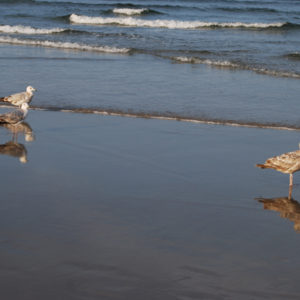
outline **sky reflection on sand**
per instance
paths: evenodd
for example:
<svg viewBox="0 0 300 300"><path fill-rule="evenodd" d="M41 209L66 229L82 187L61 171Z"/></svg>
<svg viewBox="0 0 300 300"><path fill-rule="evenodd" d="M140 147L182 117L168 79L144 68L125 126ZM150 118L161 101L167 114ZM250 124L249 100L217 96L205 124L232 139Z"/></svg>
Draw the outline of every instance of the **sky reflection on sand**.
<svg viewBox="0 0 300 300"><path fill-rule="evenodd" d="M88 297L94 299L103 297L116 300L139 299L225 299L243 300L265 298L281 300L283 294L290 299L298 299L300 292L298 281L300 269L298 255L300 240L289 224L261 209L261 204L252 199L257 195L279 194L286 189L286 176L277 172L262 172L253 166L260 158L293 146L298 132L194 124L172 121L137 119L107 116L41 111L31 111L28 120L34 129L38 128L38 139L33 143L26 144L30 152L30 162L24 167L4 154L0 156L1 167L5 170L0 179L1 196L0 207L0 250L1 254L0 289L6 299L40 299L51 300L59 298L79 300ZM11 139L12 132L0 127L1 139ZM299 191L295 187L294 196L299 198ZM24 137L19 133L18 142ZM295 183L300 179L296 174Z"/></svg>

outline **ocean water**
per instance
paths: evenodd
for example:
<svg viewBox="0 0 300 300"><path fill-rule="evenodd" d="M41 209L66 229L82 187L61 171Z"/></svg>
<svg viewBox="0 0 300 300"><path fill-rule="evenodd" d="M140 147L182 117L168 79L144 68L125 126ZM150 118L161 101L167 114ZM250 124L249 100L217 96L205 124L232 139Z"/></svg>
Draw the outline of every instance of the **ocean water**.
<svg viewBox="0 0 300 300"><path fill-rule="evenodd" d="M143 116L264 126L282 126L290 128L300 128L300 119L297 107L300 91L300 4L298 0L219 0L213 1L188 0L184 1L132 0L101 1L91 0L14 0L0 0L0 68L5 72L1 79L0 90L1 96L20 91L29 83L39 90L32 103L34 107L61 110L77 110L90 113L102 112Z"/></svg>

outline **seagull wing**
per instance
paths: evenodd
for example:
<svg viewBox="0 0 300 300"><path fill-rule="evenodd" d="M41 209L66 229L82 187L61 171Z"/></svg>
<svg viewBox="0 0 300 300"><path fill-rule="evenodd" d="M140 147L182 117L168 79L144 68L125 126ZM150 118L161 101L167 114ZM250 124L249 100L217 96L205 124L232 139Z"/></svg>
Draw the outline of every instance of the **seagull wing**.
<svg viewBox="0 0 300 300"><path fill-rule="evenodd" d="M21 105L22 103L26 103L30 102L30 101L32 97L28 96L29 95L25 92L23 92L19 93L13 94L7 97L2 98L2 101L12 103L10 104L17 105Z"/></svg>
<svg viewBox="0 0 300 300"><path fill-rule="evenodd" d="M265 168L270 168L275 169L284 173L292 173L298 171L300 168L300 150L290 152L277 156L267 159L265 163L261 165L257 165L258 167Z"/></svg>
<svg viewBox="0 0 300 300"><path fill-rule="evenodd" d="M15 111L8 113L0 115L0 123L4 123L15 124L21 122L23 119L24 121L24 112L20 110L15 110Z"/></svg>

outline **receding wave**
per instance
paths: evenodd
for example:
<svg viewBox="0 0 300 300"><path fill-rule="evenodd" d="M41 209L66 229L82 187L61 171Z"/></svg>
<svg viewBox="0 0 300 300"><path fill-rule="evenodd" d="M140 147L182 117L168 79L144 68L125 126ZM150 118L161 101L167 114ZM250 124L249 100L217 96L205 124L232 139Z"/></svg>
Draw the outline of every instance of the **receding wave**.
<svg viewBox="0 0 300 300"><path fill-rule="evenodd" d="M237 64L226 60L222 61L218 60L204 59L193 57L188 57L178 56L176 57L172 57L171 59L177 62L183 63L200 64L205 64L214 66L218 67L235 68L239 68L241 67Z"/></svg>
<svg viewBox="0 0 300 300"><path fill-rule="evenodd" d="M108 53L128 53L131 49L105 46L94 46L82 44L66 42L59 42L34 40L20 39L8 37L0 37L0 43L4 43L18 45L47 47L49 48L64 49L68 50L87 51L99 52Z"/></svg>
<svg viewBox="0 0 300 300"><path fill-rule="evenodd" d="M260 29L277 28L281 28L287 25L287 23L253 23L231 22L226 23L214 22L189 21L169 20L158 19L154 20L144 20L136 18L128 17L94 17L74 14L70 14L70 21L77 24L100 25L114 25L134 27L147 27L158 28L181 29L190 29L213 28L239 28Z"/></svg>
<svg viewBox="0 0 300 300"><path fill-rule="evenodd" d="M28 26L17 25L13 26L9 25L0 25L0 31L1 33L16 34L24 34L28 35L43 34L48 34L59 33L64 31L67 29L57 28L48 28L50 29L44 28L35 28Z"/></svg>
<svg viewBox="0 0 300 300"><path fill-rule="evenodd" d="M172 60L179 63L201 64L205 64L211 66L221 68L226 68L235 69L246 70L255 72L259 74L272 76L279 77L286 77L291 78L300 79L300 74L292 72L279 70L272 70L264 68L260 68L253 66L251 66L240 63L233 62L225 60L224 61L220 60L214 60L195 57L175 56L177 57L171 57ZM300 60L300 55L299 58Z"/></svg>
<svg viewBox="0 0 300 300"><path fill-rule="evenodd" d="M96 114L113 116L128 117L135 118L156 119L174 121L179 121L197 123L204 124L219 125L240 127L261 128L269 129L286 130L300 130L300 126L288 124L280 123L260 122L256 122L227 119L221 119L205 117L191 117L179 115L175 113L158 113L150 112L152 113L142 112L131 112L122 110L114 109L90 108L84 108L67 106L63 107L51 106L31 106L32 109L39 110L43 110L65 112L75 113L90 114Z"/></svg>

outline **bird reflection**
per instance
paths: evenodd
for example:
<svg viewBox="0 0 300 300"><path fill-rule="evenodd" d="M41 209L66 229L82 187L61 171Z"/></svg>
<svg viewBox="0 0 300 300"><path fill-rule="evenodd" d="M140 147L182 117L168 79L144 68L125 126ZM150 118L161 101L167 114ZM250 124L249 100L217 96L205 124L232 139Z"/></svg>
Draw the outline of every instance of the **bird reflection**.
<svg viewBox="0 0 300 300"><path fill-rule="evenodd" d="M21 163L27 163L27 151L24 145L13 141L10 141L4 144L0 144L0 154L9 155L9 156L18 157Z"/></svg>
<svg viewBox="0 0 300 300"><path fill-rule="evenodd" d="M300 233L300 203L290 197L280 197L278 198L259 198L255 199L257 200L261 203L263 203L264 209L275 211L279 212L282 218L286 218L293 222L294 222L294 230Z"/></svg>
<svg viewBox="0 0 300 300"><path fill-rule="evenodd" d="M17 141L18 134L24 134L25 138L25 141L30 142L34 141L35 137L32 129L30 125L26 122L22 122L18 124L12 124L6 123L0 124L1 127L5 128L12 133L13 137L13 140Z"/></svg>
<svg viewBox="0 0 300 300"><path fill-rule="evenodd" d="M22 123L14 124L10 124L6 123L0 124L0 127L7 129L12 135L12 139L4 144L0 144L0 154L6 155L19 158L20 162L23 163L27 163L27 151L26 147L22 144L18 142L18 138L20 134L24 134L25 141L30 142L34 141L35 137L33 131L31 127L28 123L24 122L20 122Z"/></svg>

